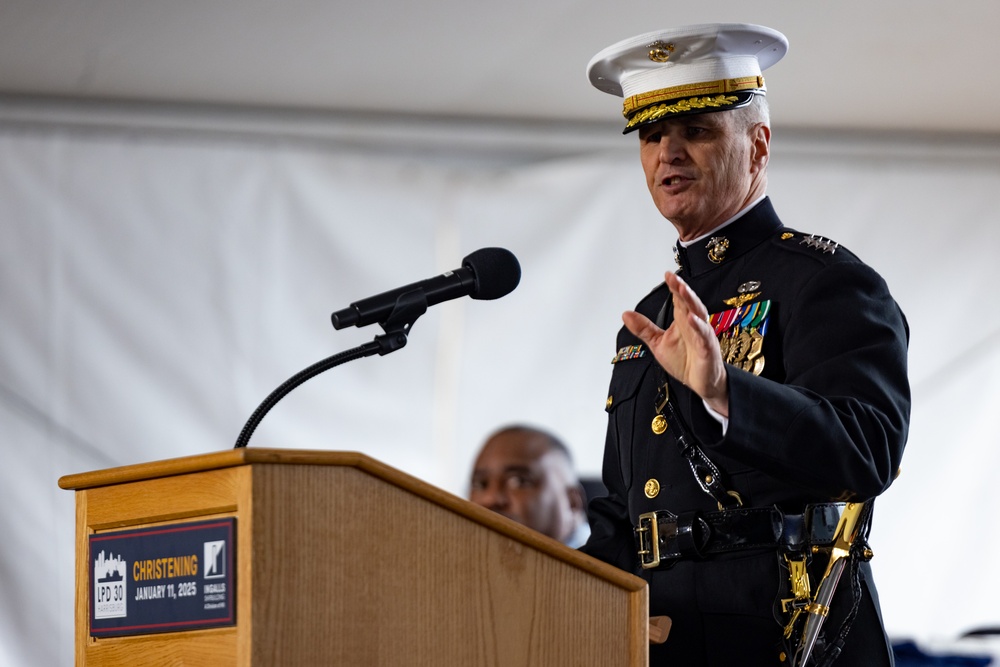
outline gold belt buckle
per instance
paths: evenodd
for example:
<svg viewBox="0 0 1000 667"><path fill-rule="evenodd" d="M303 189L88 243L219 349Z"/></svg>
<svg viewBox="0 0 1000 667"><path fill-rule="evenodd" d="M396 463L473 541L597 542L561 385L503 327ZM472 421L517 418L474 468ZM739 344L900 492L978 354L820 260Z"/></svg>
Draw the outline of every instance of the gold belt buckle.
<svg viewBox="0 0 1000 667"><path fill-rule="evenodd" d="M660 563L660 555L656 511L640 514L638 526L635 530L638 535L639 548L638 553L642 568L649 569L658 567Z"/></svg>

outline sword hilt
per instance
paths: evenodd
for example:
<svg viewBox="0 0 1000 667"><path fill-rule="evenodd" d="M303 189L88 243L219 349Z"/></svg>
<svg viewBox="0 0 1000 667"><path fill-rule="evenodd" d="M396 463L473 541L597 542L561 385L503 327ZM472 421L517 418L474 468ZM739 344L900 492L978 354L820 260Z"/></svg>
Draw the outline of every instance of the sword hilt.
<svg viewBox="0 0 1000 667"><path fill-rule="evenodd" d="M852 548L859 535L864 523L865 510L871 501L859 503L847 503L839 519L830 551L830 560L817 588L815 596L812 601L804 610L807 615L804 624L802 638L793 661L793 667L805 667L815 646L821 629L829 612L829 606Z"/></svg>

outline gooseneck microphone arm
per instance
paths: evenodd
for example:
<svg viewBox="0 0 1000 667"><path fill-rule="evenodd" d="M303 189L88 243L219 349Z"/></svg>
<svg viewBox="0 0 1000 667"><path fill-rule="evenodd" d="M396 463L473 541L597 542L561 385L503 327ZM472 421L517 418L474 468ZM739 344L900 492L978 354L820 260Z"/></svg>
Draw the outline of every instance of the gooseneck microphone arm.
<svg viewBox="0 0 1000 667"><path fill-rule="evenodd" d="M427 311L427 297L420 289L401 294L397 299L391 313L385 322L379 323L385 332L378 335L370 342L334 355L314 364L294 375L277 388L259 405L243 428L233 448L246 447L254 431L266 414L285 396L304 382L328 370L353 360L378 354L383 356L406 346L408 333L417 319Z"/></svg>

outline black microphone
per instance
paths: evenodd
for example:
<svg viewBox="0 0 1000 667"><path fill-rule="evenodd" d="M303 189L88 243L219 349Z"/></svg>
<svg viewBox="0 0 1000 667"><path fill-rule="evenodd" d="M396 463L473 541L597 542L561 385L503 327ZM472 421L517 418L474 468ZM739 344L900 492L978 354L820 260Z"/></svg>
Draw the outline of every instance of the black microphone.
<svg viewBox="0 0 1000 667"><path fill-rule="evenodd" d="M386 320L392 312L399 297L407 292L422 291L428 306L467 295L474 299L490 300L502 297L514 290L520 281L520 265L515 256L505 248L482 248L462 259L462 267L422 281L401 287L353 303L347 308L334 312L331 317L334 328L338 330L350 326L361 327Z"/></svg>

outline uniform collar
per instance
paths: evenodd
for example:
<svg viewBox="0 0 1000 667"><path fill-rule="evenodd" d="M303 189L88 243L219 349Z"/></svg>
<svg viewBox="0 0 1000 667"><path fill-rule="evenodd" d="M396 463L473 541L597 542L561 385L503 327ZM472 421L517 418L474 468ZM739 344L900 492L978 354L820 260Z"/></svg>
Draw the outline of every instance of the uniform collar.
<svg viewBox="0 0 1000 667"><path fill-rule="evenodd" d="M725 265L747 252L783 226L774 211L769 198L765 198L731 222L685 247L678 241L675 247L675 257L680 267L681 277L695 277Z"/></svg>

